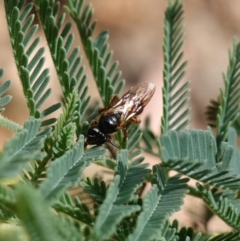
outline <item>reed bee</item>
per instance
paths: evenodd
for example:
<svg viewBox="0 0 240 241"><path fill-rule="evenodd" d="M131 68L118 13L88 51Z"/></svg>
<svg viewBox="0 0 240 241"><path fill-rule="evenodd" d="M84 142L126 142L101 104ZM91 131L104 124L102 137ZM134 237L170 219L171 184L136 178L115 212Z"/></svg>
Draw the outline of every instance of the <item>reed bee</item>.
<svg viewBox="0 0 240 241"><path fill-rule="evenodd" d="M127 137L126 122L140 123L140 118L139 120L138 115L142 113L144 108L148 103L152 97L155 91L155 85L151 83L142 83L129 88L131 89L127 92L120 99L118 96L114 96L110 102L109 107L104 108L99 110L99 117L98 121L93 121L90 127L87 132L86 137L85 146L90 145L101 145L107 142L117 147L112 141L110 134L114 133L121 129L122 129L124 136L125 141Z"/></svg>

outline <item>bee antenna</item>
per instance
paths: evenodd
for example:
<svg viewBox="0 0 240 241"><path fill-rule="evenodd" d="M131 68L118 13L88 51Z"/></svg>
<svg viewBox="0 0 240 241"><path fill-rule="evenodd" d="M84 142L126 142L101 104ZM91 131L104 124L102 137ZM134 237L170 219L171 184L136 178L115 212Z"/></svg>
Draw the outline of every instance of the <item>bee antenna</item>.
<svg viewBox="0 0 240 241"><path fill-rule="evenodd" d="M121 148L119 146L109 140L107 142L116 147L117 148Z"/></svg>

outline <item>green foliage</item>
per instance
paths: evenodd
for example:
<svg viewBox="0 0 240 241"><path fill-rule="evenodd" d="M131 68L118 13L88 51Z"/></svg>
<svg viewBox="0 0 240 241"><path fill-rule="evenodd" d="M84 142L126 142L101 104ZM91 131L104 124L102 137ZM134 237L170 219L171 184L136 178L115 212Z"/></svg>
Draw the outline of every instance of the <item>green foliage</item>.
<svg viewBox="0 0 240 241"><path fill-rule="evenodd" d="M2 95L6 93L9 88L11 84L11 81L9 80L5 82L0 86L0 113L1 113L5 110L4 106L8 104L11 100L13 98L9 95L5 95L3 98ZM4 70L2 69L0 69L0 77L1 79L4 73Z"/></svg>
<svg viewBox="0 0 240 241"><path fill-rule="evenodd" d="M118 62L111 63L113 52L109 50L109 46L108 42L109 35L107 31L102 31L94 41L92 37L94 30L96 26L96 21L92 21L93 10L90 4L84 7L84 0L68 0L68 7L67 9L77 26L87 58L88 60L101 97L105 107L109 104L110 100L114 95L118 95L121 91L124 84L124 80L120 80L121 72L117 70Z"/></svg>
<svg viewBox="0 0 240 241"><path fill-rule="evenodd" d="M82 131L83 117L87 109L90 102L90 96L87 95L89 87L87 81L84 68L81 64L82 56L79 56L80 48L78 47L73 47L74 35L71 31L72 24L69 22L65 23L66 12L61 13L61 6L59 2L44 0L37 0L35 3L44 32L54 64L62 90L64 100L66 104L66 110L63 115L74 116L74 121L76 125L76 133L78 137ZM61 121L67 122L70 119L62 119ZM74 102L70 103L69 99L73 98ZM59 127L61 128L63 124L62 122ZM71 108L68 111L67 108ZM68 118L66 116L62 118Z"/></svg>
<svg viewBox="0 0 240 241"><path fill-rule="evenodd" d="M164 163L164 165L181 173L210 185L223 188L229 188L235 190L239 189L240 179L238 175L234 173L233 165L229 164L233 161L233 147L227 143L223 142L221 148L221 162L217 163L216 159L217 151L217 144L215 138L209 131L195 130L191 130L187 131L170 131L166 134L161 136L160 141L160 156Z"/></svg>
<svg viewBox="0 0 240 241"><path fill-rule="evenodd" d="M183 43L183 7L181 2L177 0L178 1L169 1L169 5L165 13L164 34L163 55L164 53L164 67L163 74L164 86L162 90L163 94L163 112L161 129L161 133L164 134L169 130L175 129L178 130L184 129L189 122L188 117L190 110L185 107L188 101L189 87L189 83L180 83L185 74L185 70L187 63L186 61L182 62L184 54L181 50Z"/></svg>
<svg viewBox="0 0 240 241"><path fill-rule="evenodd" d="M45 59L43 56L45 49L42 47L38 47L40 42L40 37L34 37L38 29L38 24L33 24L35 17L32 13L33 4L31 3L25 5L25 1L20 1L14 0L8 1L4 1L9 33L11 40L15 62L17 67L23 90L27 103L30 115L36 118L43 118L60 108L60 104L53 105L42 111L39 110L51 93L51 89L46 89L50 80L48 75L49 73L49 69L43 69ZM44 121L43 125L49 125L54 123L56 119L52 118Z"/></svg>
<svg viewBox="0 0 240 241"><path fill-rule="evenodd" d="M54 209L59 212L61 212L79 221L88 225L92 226L94 222L94 218L90 211L90 210L87 205L83 202L80 201L78 197L75 196L73 201L69 193L65 193L54 206Z"/></svg>
<svg viewBox="0 0 240 241"><path fill-rule="evenodd" d="M130 241L137 240L152 240L161 237L162 230L166 221L171 214L179 210L182 204L184 195L187 191L187 187L186 183L189 179L179 179L179 176L175 176L168 178L166 171L163 167L159 166L154 166L153 169L154 178L153 181L154 184L150 191L147 193L143 201L143 210L139 216L137 222L136 228L129 238Z"/></svg>
<svg viewBox="0 0 240 241"><path fill-rule="evenodd" d="M3 95L7 92L11 85L11 81L9 79L2 84L0 86L0 126L4 128L8 129L15 132L21 130L22 128L21 126L14 122L8 119L1 114L5 111L5 106L11 101L12 97L13 96L7 95ZM4 70L2 69L0 69L0 79L1 79L4 73Z"/></svg>
<svg viewBox="0 0 240 241"><path fill-rule="evenodd" d="M217 214L227 223L235 229L239 231L240 229L240 220L239 216L240 212L239 208L240 206L240 201L236 199L234 198L236 197L226 196L226 198L223 194L219 197L217 193L216 194L212 191L205 188L199 184L198 183L198 188L201 192L202 197L205 202L209 205L212 210Z"/></svg>
<svg viewBox="0 0 240 241"><path fill-rule="evenodd" d="M123 205L123 202L117 202L117 200L120 196L121 192L120 188L119 188L121 180L119 175L116 175L113 182L110 185L105 199L103 203L99 209L99 211L98 215L96 219L95 230L96 239L105 239L110 237L110 235L114 234L116 226L124 217L129 216L135 212L140 210L140 207L137 205Z"/></svg>
<svg viewBox="0 0 240 241"><path fill-rule="evenodd" d="M16 212L28 234L31 238L31 240L38 241L46 240L47 241L64 240L59 234L57 229L54 224L53 219L53 214L50 209L46 204L40 192L34 191L32 187L29 187L25 185L20 185L16 191L16 200L17 198Z"/></svg>
<svg viewBox="0 0 240 241"><path fill-rule="evenodd" d="M39 132L39 128L42 121L32 118L26 122L23 130L18 133L10 140L6 144L0 156L1 161L0 166L0 178L11 178L16 176L19 172L29 161L34 160L39 160L44 157L45 153L40 150L43 148L45 138L50 134L50 128Z"/></svg>
<svg viewBox="0 0 240 241"><path fill-rule="evenodd" d="M216 127L216 136L212 130L185 130L191 112L187 108L189 92L189 83L182 81L186 71L186 61L183 61L183 6L180 0L170 0L165 12L163 52L164 56L163 116L161 126L161 136L157 136L153 133L150 118L145 119L142 130L139 125L127 123L128 138L124 143L122 131L116 133L116 142L121 147L117 150L111 146L85 148L84 138L89 124L97 115L100 103L92 104L90 108L89 83L82 62L83 54L78 46L74 46L74 35L71 24L76 24L81 42L95 80L104 107L108 106L111 98L121 93L124 83L118 70L118 62L112 63L113 52L109 50L109 35L106 30L94 37L96 23L93 19L93 7L82 0L69 0L64 8L61 3L54 0L37 0L32 3L22 0L5 0L5 12L14 58L30 118L26 121L23 127L6 118L3 114L12 97L6 94L11 87L11 80L2 81L0 87L0 126L16 132L0 152L0 240L40 240L99 241L103 240L130 241L137 240L150 241L154 240L169 241L198 241L239 240L240 214L239 188L240 182L240 151L237 142L239 116L239 57L240 45L235 39L232 51L229 55L229 64L227 72L224 76L224 88L220 92L218 101L213 101L207 112L212 127ZM178 221L169 224L169 217L180 209L187 194L200 198L205 202L211 212L219 217L235 230L222 234L200 233L189 227L179 228ZM50 81L48 68L44 68L45 54L49 49L62 91L62 112L59 117L45 118L61 107L60 103L54 104L42 110L42 106L51 94L51 89L47 87ZM93 163L106 168L111 175L108 181L100 175L93 177L84 177L84 169ZM143 150L159 160L159 164L152 167L145 161ZM45 36L48 48L40 47L40 38L35 35L40 28ZM16 222L19 229L5 235L2 230L5 224L16 227ZM194 178L197 182L196 187L189 186L187 177ZM170 175L170 170L175 170L178 174ZM0 78L3 78L3 69L0 69ZM36 22L36 12L39 19L39 26ZM70 17L67 23L65 20L68 13ZM149 185L149 190L144 189Z"/></svg>
<svg viewBox="0 0 240 241"><path fill-rule="evenodd" d="M208 112L207 112L210 123L213 123L212 126L216 125L217 137L216 137L218 148L221 144L221 142L227 140L228 131L230 127L237 119L239 115L239 111L240 109L239 105L240 97L240 76L239 71L240 59L239 55L240 51L240 43L234 38L233 45L233 50L229 52L229 63L226 74L223 74L224 88L220 92L219 101L212 101L210 106L208 108Z"/></svg>
<svg viewBox="0 0 240 241"><path fill-rule="evenodd" d="M47 171L47 179L42 182L40 186L40 190L42 193L43 197L52 202L56 200L63 190L68 189L66 188L74 187L81 177L80 174L84 168L97 158L100 159L102 155L103 155L105 151L96 147L93 151L88 151L84 152L84 137L80 136L78 141L72 150L66 151L64 155L55 160L50 166Z"/></svg>

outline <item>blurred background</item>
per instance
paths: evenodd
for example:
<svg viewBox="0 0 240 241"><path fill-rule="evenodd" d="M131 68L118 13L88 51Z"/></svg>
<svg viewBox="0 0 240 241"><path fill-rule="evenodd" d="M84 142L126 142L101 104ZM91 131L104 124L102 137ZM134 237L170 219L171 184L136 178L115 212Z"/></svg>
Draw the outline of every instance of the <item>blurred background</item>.
<svg viewBox="0 0 240 241"><path fill-rule="evenodd" d="M96 35L106 28L110 33L110 47L114 52L114 60L119 60L120 64L119 68L123 73L123 77L126 81L126 89L137 83L144 82L153 82L157 87L156 93L142 115L142 119L148 115L152 117L152 129L159 135L160 118L162 111L162 99L161 95L163 58L162 53L164 13L167 4L166 0L147 1L143 0L132 0L124 1L120 0L110 1L91 0L95 13L94 18L98 20ZM228 61L228 50L232 45L233 36L240 36L240 0L227 1L223 0L184 0L185 34L185 43L184 47L185 57L189 62L185 79L191 82L190 104L192 109L192 117L191 128L206 128L207 123L204 113L210 99L215 99L219 92L219 88L223 85L222 72L226 72ZM0 67L5 69L4 77L0 81L11 79L13 83L10 93L14 98L4 113L8 118L22 124L28 116L12 53L7 28L4 10L3 1L0 1L0 19L1 23L0 32L0 47L1 51L0 58ZM210 218L206 209L198 199L188 198L185 205L177 216L182 221L182 225L192 226L202 231L225 231L229 228L220 220L214 216ZM48 53L46 53L46 66L51 68L51 85L53 93L49 102L55 103L60 101L60 89L52 63ZM11 136L10 132L0 129L0 147ZM92 94L97 99L98 95L92 77L86 62ZM44 36L41 45L46 45Z"/></svg>

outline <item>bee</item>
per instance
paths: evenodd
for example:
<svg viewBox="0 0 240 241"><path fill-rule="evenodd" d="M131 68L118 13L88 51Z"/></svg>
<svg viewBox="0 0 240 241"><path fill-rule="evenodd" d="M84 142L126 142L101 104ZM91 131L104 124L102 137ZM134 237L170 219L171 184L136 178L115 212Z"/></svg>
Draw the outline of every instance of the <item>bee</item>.
<svg viewBox="0 0 240 241"><path fill-rule="evenodd" d="M98 121L93 121L90 127L87 132L86 137L85 146L90 145L101 145L107 142L117 147L112 141L110 134L112 134L122 129L124 136L125 141L127 137L126 122L140 123L140 119L138 117L143 111L145 106L146 106L152 97L155 91L155 85L151 83L142 83L129 88L131 89L127 92L120 98L118 96L114 96L111 100L109 106L105 108L99 109L99 117Z"/></svg>

